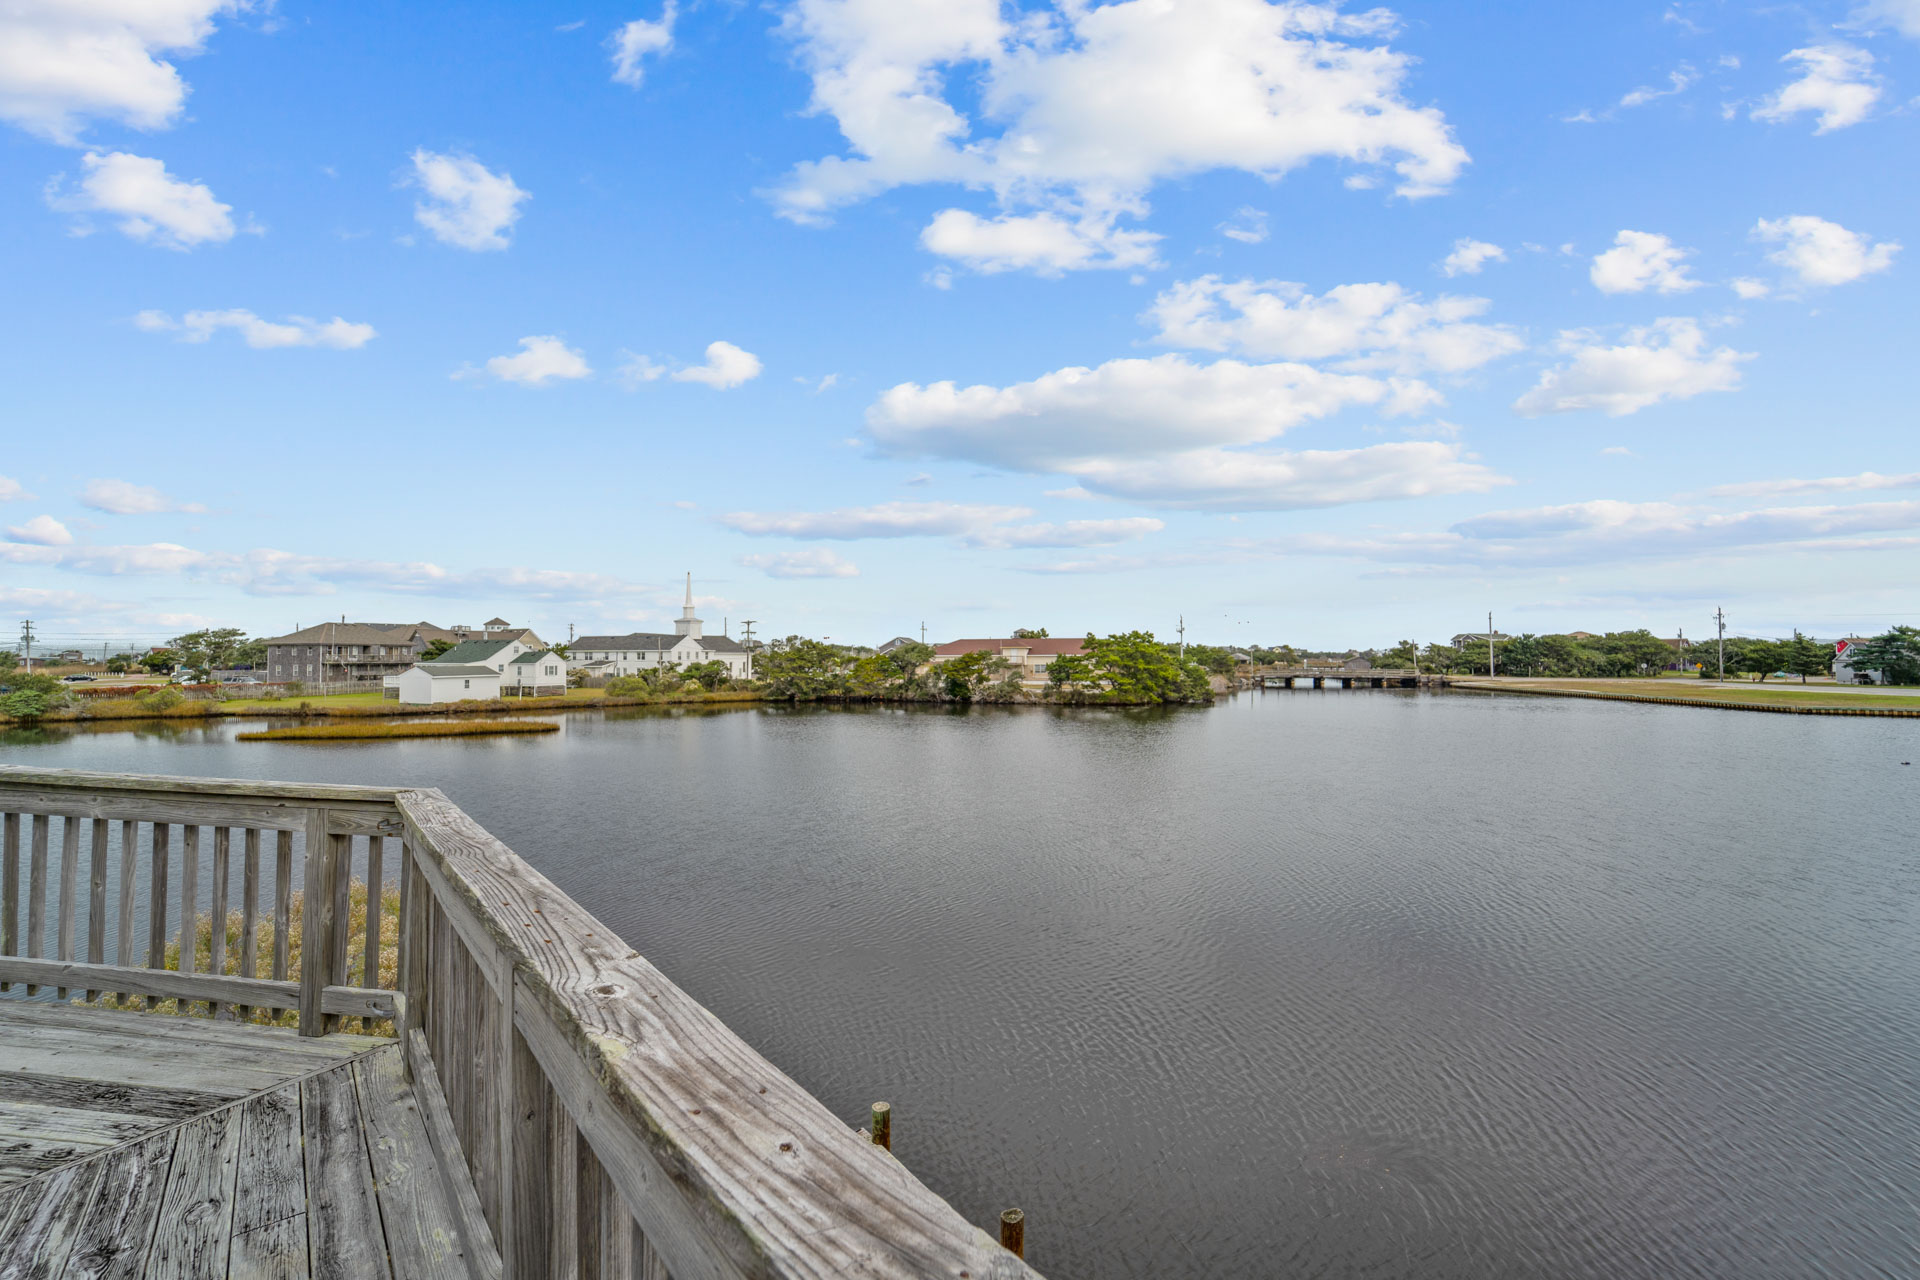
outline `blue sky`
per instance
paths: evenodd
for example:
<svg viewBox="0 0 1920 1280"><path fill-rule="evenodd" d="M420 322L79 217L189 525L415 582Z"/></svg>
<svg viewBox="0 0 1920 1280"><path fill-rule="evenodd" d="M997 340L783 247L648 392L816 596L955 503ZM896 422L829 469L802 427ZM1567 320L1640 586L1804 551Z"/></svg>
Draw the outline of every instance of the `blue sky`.
<svg viewBox="0 0 1920 1280"><path fill-rule="evenodd" d="M841 639L1138 628L1226 643L1379 644L1471 628L1706 631L1716 605L1745 633L1874 631L1919 614L1920 458L1912 427L1920 2L1399 5L1391 10L1242 0L993 3L983 0L411 6L396 18L355 6L179 0L23 1L0 15L0 315L0 611L35 619L44 637L155 638L202 623L272 634L326 618L529 621L549 637L665 625L691 569L705 617Z"/></svg>

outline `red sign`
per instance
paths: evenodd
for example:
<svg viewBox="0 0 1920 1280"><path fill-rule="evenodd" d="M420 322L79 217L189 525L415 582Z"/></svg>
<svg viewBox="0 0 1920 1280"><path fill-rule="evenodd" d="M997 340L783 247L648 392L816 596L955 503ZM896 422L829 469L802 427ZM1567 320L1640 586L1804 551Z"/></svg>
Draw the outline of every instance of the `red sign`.
<svg viewBox="0 0 1920 1280"><path fill-rule="evenodd" d="M1844 656L1849 650L1851 646L1848 640L1843 639L1836 642L1835 647L1836 656Z"/></svg>

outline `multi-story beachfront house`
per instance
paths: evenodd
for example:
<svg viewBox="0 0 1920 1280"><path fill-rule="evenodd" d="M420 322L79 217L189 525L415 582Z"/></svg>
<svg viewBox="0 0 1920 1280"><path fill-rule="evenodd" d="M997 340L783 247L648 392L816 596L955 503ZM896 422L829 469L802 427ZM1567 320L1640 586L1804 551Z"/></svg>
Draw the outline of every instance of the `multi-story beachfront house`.
<svg viewBox="0 0 1920 1280"><path fill-rule="evenodd" d="M457 645L472 640L516 640L524 649L544 647L533 633L495 617L478 630L465 626L441 627L425 622L403 624L328 622L267 640L266 679L271 682L354 683L377 685L413 666L432 642L440 639Z"/></svg>
<svg viewBox="0 0 1920 1280"><path fill-rule="evenodd" d="M674 633L635 632L622 635L589 635L578 638L570 647L569 667L585 669L591 676L625 676L638 674L641 670L671 665L681 667L714 660L725 662L730 679L749 676L750 655L738 642L726 636L712 637L704 635L704 622L696 616L689 573L682 618L674 622Z"/></svg>

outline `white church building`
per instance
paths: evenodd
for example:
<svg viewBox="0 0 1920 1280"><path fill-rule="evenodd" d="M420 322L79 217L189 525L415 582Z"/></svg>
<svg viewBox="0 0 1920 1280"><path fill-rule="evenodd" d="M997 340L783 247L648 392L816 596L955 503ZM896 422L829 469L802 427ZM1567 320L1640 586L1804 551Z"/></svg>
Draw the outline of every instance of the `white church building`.
<svg viewBox="0 0 1920 1280"><path fill-rule="evenodd" d="M704 636L704 623L696 615L689 572L682 618L674 622L674 632L580 636L570 647L569 667L586 669L594 676L624 676L638 674L641 670L670 666L684 668L692 664L718 660L726 663L729 678L744 678L750 674L750 654L735 639Z"/></svg>

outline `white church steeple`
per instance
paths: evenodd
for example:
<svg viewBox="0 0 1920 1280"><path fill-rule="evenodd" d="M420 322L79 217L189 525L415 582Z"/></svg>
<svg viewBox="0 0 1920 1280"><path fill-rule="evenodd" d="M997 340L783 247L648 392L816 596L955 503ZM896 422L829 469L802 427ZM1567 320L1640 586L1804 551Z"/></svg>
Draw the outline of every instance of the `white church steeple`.
<svg viewBox="0 0 1920 1280"><path fill-rule="evenodd" d="M686 591L682 617L674 623L678 634L698 638L702 636L703 622L696 616L691 581L691 575L689 571L686 580Z"/></svg>

